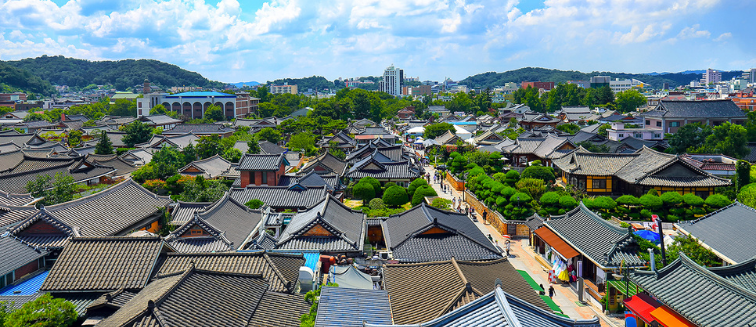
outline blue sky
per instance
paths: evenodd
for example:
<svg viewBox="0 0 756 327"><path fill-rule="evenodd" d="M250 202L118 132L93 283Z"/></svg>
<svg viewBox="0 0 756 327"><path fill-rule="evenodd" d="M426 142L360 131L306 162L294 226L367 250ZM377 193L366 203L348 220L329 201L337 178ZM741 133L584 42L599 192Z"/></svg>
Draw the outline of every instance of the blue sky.
<svg viewBox="0 0 756 327"><path fill-rule="evenodd" d="M713 68L728 70L740 70L756 67L756 46L750 30L756 11L756 1L712 0L505 0L499 1L479 0L332 0L328 1L296 0L0 0L0 29L0 60L12 60L48 54L95 60L108 60L149 58L168 62L223 82L264 81L285 77L324 76L329 79L377 75L392 63L404 69L407 76L438 80L448 77L455 79L489 71L498 72L530 66L584 71L647 72Z"/></svg>

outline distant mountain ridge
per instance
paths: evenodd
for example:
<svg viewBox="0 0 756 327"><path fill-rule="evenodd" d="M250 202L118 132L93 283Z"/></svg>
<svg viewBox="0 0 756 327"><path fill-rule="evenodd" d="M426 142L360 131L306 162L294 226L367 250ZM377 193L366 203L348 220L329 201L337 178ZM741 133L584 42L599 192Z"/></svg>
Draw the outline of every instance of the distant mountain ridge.
<svg viewBox="0 0 756 327"><path fill-rule="evenodd" d="M238 88L241 88L245 86L255 86L260 84L260 83L255 81L251 81L249 82L242 82L232 83L228 83L228 85L232 85Z"/></svg>
<svg viewBox="0 0 756 327"><path fill-rule="evenodd" d="M661 88L664 83L668 83L670 88L674 88L678 86L687 84L691 81L700 79L702 72L692 71L677 73L637 74L609 72L595 72L585 73L578 71L569 71L536 67L527 67L499 73L493 72L489 72L470 76L460 81L460 84L481 88L501 86L508 82L512 82L519 83L523 81L552 81L556 83L564 83L571 80L576 80L589 81L592 76L610 76L613 80L614 78L627 79L634 79L639 80L656 88ZM742 75L742 71L731 71L729 72L722 72L722 80L728 80L733 77Z"/></svg>
<svg viewBox="0 0 756 327"><path fill-rule="evenodd" d="M55 88L46 80L34 75L28 70L15 67L4 62L0 61L0 92L12 92L19 91L36 93L46 95L50 95L56 93Z"/></svg>
<svg viewBox="0 0 756 327"><path fill-rule="evenodd" d="M14 61L4 61L5 64L28 71L34 75L55 85L66 85L70 87L85 87L90 84L102 85L107 84L112 84L119 90L124 90L130 87L142 84L146 78L153 83L162 87L185 86L190 86L223 88L224 83L209 80L198 73L185 70L178 66L155 60L142 59L136 60L130 59L115 61L93 61L57 56L43 56L35 58L30 58Z"/></svg>

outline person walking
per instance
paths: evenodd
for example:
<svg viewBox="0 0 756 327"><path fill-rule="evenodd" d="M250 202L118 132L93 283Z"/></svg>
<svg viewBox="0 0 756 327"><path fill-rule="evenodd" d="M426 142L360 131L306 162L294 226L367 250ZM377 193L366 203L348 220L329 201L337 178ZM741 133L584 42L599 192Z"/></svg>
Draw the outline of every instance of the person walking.
<svg viewBox="0 0 756 327"><path fill-rule="evenodd" d="M482 212L482 215L484 222L487 221L487 211L484 210L483 214Z"/></svg>
<svg viewBox="0 0 756 327"><path fill-rule="evenodd" d="M510 254L510 242L508 239L506 242L506 254L508 258Z"/></svg>
<svg viewBox="0 0 756 327"><path fill-rule="evenodd" d="M555 288L554 290L553 285L550 284L550 286L548 290L549 294L549 297L553 299L553 297L555 293Z"/></svg>

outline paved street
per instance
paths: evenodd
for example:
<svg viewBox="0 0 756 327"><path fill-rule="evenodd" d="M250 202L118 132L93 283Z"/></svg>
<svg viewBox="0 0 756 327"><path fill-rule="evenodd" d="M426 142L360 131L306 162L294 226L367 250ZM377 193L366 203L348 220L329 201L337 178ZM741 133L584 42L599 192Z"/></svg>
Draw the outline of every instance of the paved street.
<svg viewBox="0 0 756 327"><path fill-rule="evenodd" d="M557 294L553 297L554 302L562 309L565 314L574 319L592 318L594 316L599 316L602 326L622 326L625 324L620 320L607 317L596 309L589 305L578 304L577 295L568 287L570 286L554 285ZM509 260L516 269L526 271L536 282L548 289L548 273L539 262L535 260L533 251L528 247L528 240L524 239L516 239L512 241ZM495 243L498 241L498 244L503 250L506 239L493 228L489 225L484 224L481 216L476 214L477 218L476 224L485 235L491 235ZM427 173L431 173L431 184L440 197L448 199L454 198L458 199L462 198L462 192L457 191L449 187L447 192L442 192L440 183L433 183L432 175L436 172L432 166L425 167ZM465 209L466 203L463 203L461 208ZM443 180L442 181L448 186L450 185Z"/></svg>

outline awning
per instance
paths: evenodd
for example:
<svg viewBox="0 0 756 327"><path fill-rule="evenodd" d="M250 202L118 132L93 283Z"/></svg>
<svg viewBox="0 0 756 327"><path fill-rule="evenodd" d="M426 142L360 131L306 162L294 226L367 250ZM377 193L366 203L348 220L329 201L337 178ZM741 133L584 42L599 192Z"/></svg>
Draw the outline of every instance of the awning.
<svg viewBox="0 0 756 327"><path fill-rule="evenodd" d="M651 312L651 316L661 325L665 327L696 327L696 325L691 323L677 313L671 309L665 306L661 306Z"/></svg>
<svg viewBox="0 0 756 327"><path fill-rule="evenodd" d="M553 248L562 255L563 255L565 259L570 259L580 254L577 251L569 245L556 234L546 227L541 227L535 231L535 234L539 236L546 243Z"/></svg>
<svg viewBox="0 0 756 327"><path fill-rule="evenodd" d="M653 311L662 305L656 301L649 296L643 293L631 297L624 300L624 304L626 308L633 312L636 316L648 324L655 320L651 315L652 310Z"/></svg>

